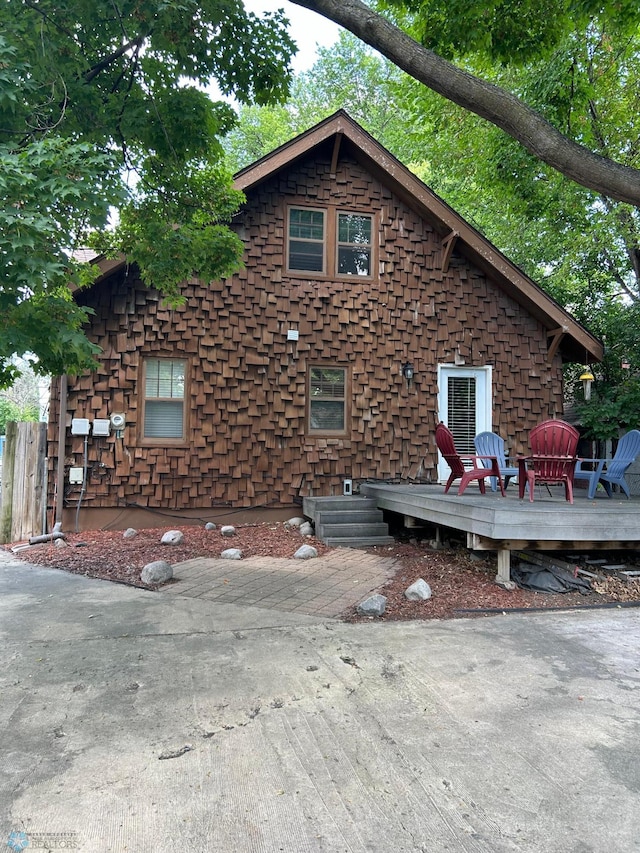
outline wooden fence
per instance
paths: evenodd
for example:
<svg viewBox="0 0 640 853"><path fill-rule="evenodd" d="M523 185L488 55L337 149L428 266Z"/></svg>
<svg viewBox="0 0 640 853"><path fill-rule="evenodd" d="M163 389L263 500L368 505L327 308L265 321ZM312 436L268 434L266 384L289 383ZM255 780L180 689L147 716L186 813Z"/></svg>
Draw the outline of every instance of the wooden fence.
<svg viewBox="0 0 640 853"><path fill-rule="evenodd" d="M2 486L0 504L0 543L21 541L42 533L45 527L46 493L46 424L30 422L9 422L6 426L6 438L3 451L2 468Z"/></svg>

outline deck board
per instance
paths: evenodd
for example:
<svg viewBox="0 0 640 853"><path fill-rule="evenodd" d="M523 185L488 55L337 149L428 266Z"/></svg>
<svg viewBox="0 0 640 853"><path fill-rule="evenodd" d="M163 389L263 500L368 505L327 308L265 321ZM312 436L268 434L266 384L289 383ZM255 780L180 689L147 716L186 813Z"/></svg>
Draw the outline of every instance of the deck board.
<svg viewBox="0 0 640 853"><path fill-rule="evenodd" d="M469 546L483 550L495 550L501 553L499 580L509 582L509 552L515 549L528 548L542 550L569 549L584 550L640 548L640 499L598 495L589 501L584 490L576 489L573 505L565 500L563 487L551 487L551 496L544 487L536 490L534 501L519 500L516 488L508 489L505 497L487 490L485 495L470 486L461 497L454 488L445 496L443 485L383 484L364 483L360 487L360 494L374 499L380 509L466 533Z"/></svg>
<svg viewBox="0 0 640 853"><path fill-rule="evenodd" d="M504 498L498 493L488 491L484 496L468 488L461 497L452 489L446 496L442 485L411 485L361 484L360 494L375 498L380 508L462 531L474 533L498 540L507 539L594 541L629 540L640 544L640 499L608 498L604 496L589 500L578 492L572 505L565 500L560 488L551 496L537 493L533 502L518 499L515 489L507 492Z"/></svg>

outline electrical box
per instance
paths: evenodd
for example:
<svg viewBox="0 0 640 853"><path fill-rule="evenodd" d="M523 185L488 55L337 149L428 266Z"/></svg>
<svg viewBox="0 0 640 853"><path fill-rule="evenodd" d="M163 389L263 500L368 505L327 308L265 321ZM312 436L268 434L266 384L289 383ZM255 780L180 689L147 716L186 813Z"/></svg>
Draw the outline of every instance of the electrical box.
<svg viewBox="0 0 640 853"><path fill-rule="evenodd" d="M124 428L126 421L126 415L123 413L112 413L110 419L111 424L115 430L121 430Z"/></svg>
<svg viewBox="0 0 640 853"><path fill-rule="evenodd" d="M343 495L348 496L353 494L352 488L353 484L351 479L345 479L343 482Z"/></svg>
<svg viewBox="0 0 640 853"><path fill-rule="evenodd" d="M298 341L299 339L299 334L298 330L290 329L289 329L287 333L287 340L290 341Z"/></svg>
<svg viewBox="0 0 640 853"><path fill-rule="evenodd" d="M110 432L111 423L110 419L94 419L92 427L92 431L94 436L109 436Z"/></svg>
<svg viewBox="0 0 640 853"><path fill-rule="evenodd" d="M83 467L72 467L69 471L69 483L72 485L78 485L83 483Z"/></svg>
<svg viewBox="0 0 640 853"><path fill-rule="evenodd" d="M71 424L71 431L73 435L89 435L90 431L90 421L85 418L73 418Z"/></svg>

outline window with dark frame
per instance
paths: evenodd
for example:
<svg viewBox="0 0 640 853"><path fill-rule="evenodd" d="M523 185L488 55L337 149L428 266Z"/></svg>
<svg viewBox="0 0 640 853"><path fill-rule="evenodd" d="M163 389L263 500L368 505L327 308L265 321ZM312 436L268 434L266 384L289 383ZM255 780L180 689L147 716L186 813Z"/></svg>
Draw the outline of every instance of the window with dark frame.
<svg viewBox="0 0 640 853"><path fill-rule="evenodd" d="M288 232L289 236L288 251L288 269L298 271L309 271L324 272L325 234L325 211L306 208L290 208Z"/></svg>
<svg viewBox="0 0 640 853"><path fill-rule="evenodd" d="M187 361L182 359L148 358L143 361L144 407L142 437L146 439L159 440L185 440L185 390Z"/></svg>
<svg viewBox="0 0 640 853"><path fill-rule="evenodd" d="M371 242L372 230L372 217L369 215L339 212L337 225L338 229L337 254L337 275L347 275L370 276L372 248Z"/></svg>
<svg viewBox="0 0 640 853"><path fill-rule="evenodd" d="M340 277L371 277L373 268L373 250L374 215L350 211L339 211L334 207L321 209L292 206L288 208L287 237L287 271L294 273L315 272L319 274Z"/></svg>
<svg viewBox="0 0 640 853"><path fill-rule="evenodd" d="M332 366L311 366L309 373L308 414L308 432L313 433L345 433L347 415L346 406L347 368Z"/></svg>

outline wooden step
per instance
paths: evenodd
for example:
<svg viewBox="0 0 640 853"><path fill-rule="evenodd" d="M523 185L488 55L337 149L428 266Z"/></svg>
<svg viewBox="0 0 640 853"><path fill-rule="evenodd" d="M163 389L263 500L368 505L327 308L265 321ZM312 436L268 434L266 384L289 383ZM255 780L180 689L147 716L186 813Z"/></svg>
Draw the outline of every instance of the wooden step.
<svg viewBox="0 0 640 853"><path fill-rule="evenodd" d="M315 536L326 544L336 547L367 547L394 543L394 538L389 535L388 526L384 521L383 512L378 508L374 499L358 496L351 495L310 498L303 498L303 513L314 522Z"/></svg>

